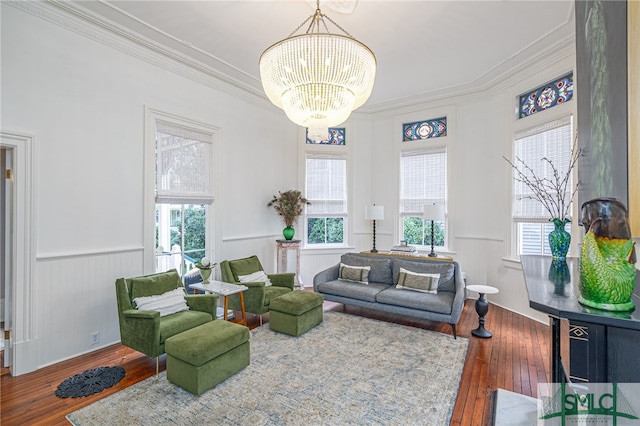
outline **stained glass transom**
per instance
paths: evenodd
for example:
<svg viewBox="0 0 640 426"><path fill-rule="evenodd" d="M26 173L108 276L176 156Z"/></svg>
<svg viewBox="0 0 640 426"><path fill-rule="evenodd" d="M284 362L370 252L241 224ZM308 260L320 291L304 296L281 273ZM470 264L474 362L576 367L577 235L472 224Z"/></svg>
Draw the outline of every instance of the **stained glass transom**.
<svg viewBox="0 0 640 426"><path fill-rule="evenodd" d="M403 142L427 139L445 136L447 135L447 117L442 117L440 118L432 119L403 124Z"/></svg>
<svg viewBox="0 0 640 426"><path fill-rule="evenodd" d="M569 101L573 95L573 72L567 75L519 96L519 118L523 118L544 110L551 108L559 104Z"/></svg>
<svg viewBox="0 0 640 426"><path fill-rule="evenodd" d="M339 145L346 145L345 132L346 134L345 128L329 128L328 135L327 139L323 139L322 141L317 141L309 137L308 128L306 135L306 143L309 144Z"/></svg>

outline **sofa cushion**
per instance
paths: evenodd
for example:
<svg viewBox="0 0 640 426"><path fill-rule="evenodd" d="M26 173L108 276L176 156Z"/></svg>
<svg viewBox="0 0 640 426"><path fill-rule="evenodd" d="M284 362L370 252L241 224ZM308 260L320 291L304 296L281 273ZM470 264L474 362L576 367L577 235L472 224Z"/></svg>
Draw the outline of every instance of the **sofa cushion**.
<svg viewBox="0 0 640 426"><path fill-rule="evenodd" d="M237 280L241 283L250 282L264 282L266 286L271 286L272 284L269 278L264 271L258 271L248 275L239 275Z"/></svg>
<svg viewBox="0 0 640 426"><path fill-rule="evenodd" d="M388 304L393 305L438 313L447 315L451 313L453 301L455 293L446 291L442 291L435 294L408 291L391 287L377 294L376 298L378 303Z"/></svg>
<svg viewBox="0 0 640 426"><path fill-rule="evenodd" d="M410 272L401 267L396 288L435 294L437 294L438 284L440 278L440 274L420 273Z"/></svg>
<svg viewBox="0 0 640 426"><path fill-rule="evenodd" d="M270 287L265 287L264 292L264 308L269 309L271 301L292 291L286 287L272 286L268 286Z"/></svg>
<svg viewBox="0 0 640 426"><path fill-rule="evenodd" d="M178 312L184 311L189 309L186 303L184 289L182 288L176 288L176 289L166 292L160 295L138 297L133 300L137 310L150 310L159 311L161 317L163 317Z"/></svg>
<svg viewBox="0 0 640 426"><path fill-rule="evenodd" d="M257 256L254 255L246 258L234 260L230 260L228 263L232 273L236 282L239 282L239 276L244 275L249 275L255 272L263 270L262 266Z"/></svg>
<svg viewBox="0 0 640 426"><path fill-rule="evenodd" d="M175 269L169 271L145 276L127 279L126 281L129 291L129 293L132 303L135 298L142 297L159 295L183 286L182 282L176 270Z"/></svg>
<svg viewBox="0 0 640 426"><path fill-rule="evenodd" d="M368 284L369 280L369 275L371 268L370 266L352 266L341 263L339 267L339 274L338 278L339 280L355 282L363 284Z"/></svg>
<svg viewBox="0 0 640 426"><path fill-rule="evenodd" d="M369 255L364 255L356 253L347 253L342 255L341 262L347 265L356 266L371 266L371 270L369 274L369 282L376 282L390 285L394 283L391 266L391 260L388 258L380 257Z"/></svg>
<svg viewBox="0 0 640 426"><path fill-rule="evenodd" d="M324 293L348 298L352 298L369 302L375 302L377 293L390 287L389 285L370 281L368 285L363 285L358 283L338 280L332 280L318 285L317 292Z"/></svg>
<svg viewBox="0 0 640 426"><path fill-rule="evenodd" d="M409 271L419 273L427 273L440 274L440 279L438 285L438 291L455 292L455 278L454 274L455 270L454 263L447 261L415 261L397 258L392 260L392 266L394 283L398 283L398 279L401 267Z"/></svg>
<svg viewBox="0 0 640 426"><path fill-rule="evenodd" d="M187 311L179 312L162 318L160 322L160 343L164 342L167 338L213 320L215 319L208 313L191 310Z"/></svg>

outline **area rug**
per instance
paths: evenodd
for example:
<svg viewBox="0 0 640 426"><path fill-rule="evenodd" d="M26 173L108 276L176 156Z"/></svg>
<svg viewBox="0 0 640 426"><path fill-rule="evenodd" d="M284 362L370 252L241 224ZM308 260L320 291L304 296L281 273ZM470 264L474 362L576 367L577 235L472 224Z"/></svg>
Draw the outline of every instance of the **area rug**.
<svg viewBox="0 0 640 426"><path fill-rule="evenodd" d="M324 312L324 322L300 337L293 337L271 331L266 325L250 334L251 364L245 369L198 397L168 382L164 373L138 383L68 415L67 419L77 426L113 424L132 425L355 425L448 425L459 385L468 344L467 339L385 322L334 312Z"/></svg>
<svg viewBox="0 0 640 426"><path fill-rule="evenodd" d="M88 396L102 391L118 383L125 375L125 369L119 366L110 367L100 367L84 371L65 380L59 384L55 392L56 396L63 398L71 397L76 398Z"/></svg>

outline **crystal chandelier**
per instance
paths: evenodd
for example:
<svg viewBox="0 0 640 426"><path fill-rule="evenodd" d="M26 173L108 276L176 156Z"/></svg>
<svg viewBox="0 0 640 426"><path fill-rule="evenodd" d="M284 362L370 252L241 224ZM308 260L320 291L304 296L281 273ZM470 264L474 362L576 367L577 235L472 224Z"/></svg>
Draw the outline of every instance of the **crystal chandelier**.
<svg viewBox="0 0 640 426"><path fill-rule="evenodd" d="M336 126L347 120L352 111L364 104L371 94L375 78L376 68L376 58L369 48L354 38L330 18L321 12L319 0L317 0L315 13L309 17L285 39L278 42L266 49L260 57L260 71L262 84L266 94L272 103L285 111L288 118L295 123L308 128L309 136L317 140L327 139L329 127ZM325 18L345 34L331 34L326 24ZM309 22L306 33L295 35L297 31Z"/></svg>

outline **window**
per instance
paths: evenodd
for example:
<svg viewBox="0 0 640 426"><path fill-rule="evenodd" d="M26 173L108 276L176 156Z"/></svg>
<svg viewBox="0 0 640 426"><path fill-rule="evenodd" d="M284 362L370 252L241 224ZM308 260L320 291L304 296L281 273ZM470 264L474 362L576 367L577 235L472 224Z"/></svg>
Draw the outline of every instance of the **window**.
<svg viewBox="0 0 640 426"><path fill-rule="evenodd" d="M447 136L447 117L441 117L441 118L426 120L403 124L403 142L428 139Z"/></svg>
<svg viewBox="0 0 640 426"><path fill-rule="evenodd" d="M519 118L523 118L567 102L572 99L573 93L573 72L567 75L519 96Z"/></svg>
<svg viewBox="0 0 640 426"><path fill-rule="evenodd" d="M536 175L542 179L550 179L554 182L553 171L548 162L542 160L545 158L552 162L557 169L560 176L566 175L571 159L571 150L573 142L573 130L572 115L516 132L514 144L514 158L519 158L533 170ZM525 184L514 180L513 219L517 228L517 254L540 254L551 255L547 236L553 229L553 224L549 222L549 212L543 207L541 203L531 198L531 191ZM566 190L573 191L573 184L569 182ZM565 228L569 233L571 228L568 223ZM570 200L570 193L565 197Z"/></svg>
<svg viewBox="0 0 640 426"><path fill-rule="evenodd" d="M207 230L211 221L210 207L213 202L213 169L212 165L213 147L213 134L183 125L159 119L155 119L155 135L156 139L155 150L155 224L156 272L164 271L175 268L181 276L193 269L195 262L206 256L212 257L207 242Z"/></svg>
<svg viewBox="0 0 640 426"><path fill-rule="evenodd" d="M444 205L446 210L447 198L447 154L445 146L426 150L406 152L401 153L400 168L400 223L402 239L411 245L431 246L431 222L423 220L423 206L431 204ZM446 220L434 222L434 246L446 247Z"/></svg>
<svg viewBox="0 0 640 426"><path fill-rule="evenodd" d="M307 154L306 163L305 196L311 204L306 206L306 245L331 245L344 244L347 218L347 160L345 155L333 155Z"/></svg>

